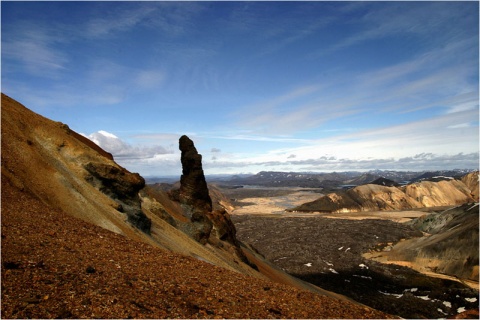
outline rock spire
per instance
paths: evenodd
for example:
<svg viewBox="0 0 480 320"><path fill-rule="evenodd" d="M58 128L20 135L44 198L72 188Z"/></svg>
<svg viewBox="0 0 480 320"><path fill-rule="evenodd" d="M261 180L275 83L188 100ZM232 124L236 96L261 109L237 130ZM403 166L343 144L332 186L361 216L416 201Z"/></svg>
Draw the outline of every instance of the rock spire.
<svg viewBox="0 0 480 320"><path fill-rule="evenodd" d="M170 194L174 200L178 201L182 206L183 214L189 218L191 223L179 223L178 228L186 233L197 241L203 244L209 243L215 246L221 247L235 254L239 259L255 268L256 266L250 263L240 248L240 244L236 238L236 229L227 212L224 208L218 205L214 209L202 167L202 157L196 149L192 140L184 134L179 140L179 148L181 151L182 175L180 181L180 188L171 192Z"/></svg>
<svg viewBox="0 0 480 320"><path fill-rule="evenodd" d="M182 206L183 214L192 222L181 226L179 228L197 241L204 244L208 241L213 225L207 215L212 209L212 204L202 167L202 157L197 151L192 140L184 134L179 140L179 148L181 152L182 174L180 182L180 188L176 190L171 191L170 195L174 200L179 202Z"/></svg>
<svg viewBox="0 0 480 320"><path fill-rule="evenodd" d="M181 183L180 190L180 200L185 203L194 207L198 210L207 211L212 211L212 201L210 197L202 166L202 156L197 151L192 140L184 134L179 140L179 148L181 152L182 174L180 182Z"/></svg>

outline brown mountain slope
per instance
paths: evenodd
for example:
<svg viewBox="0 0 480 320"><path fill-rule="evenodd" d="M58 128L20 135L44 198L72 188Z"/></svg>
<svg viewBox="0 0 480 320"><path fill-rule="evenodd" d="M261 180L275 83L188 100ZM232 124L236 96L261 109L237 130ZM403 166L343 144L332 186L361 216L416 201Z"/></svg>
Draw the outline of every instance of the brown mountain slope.
<svg viewBox="0 0 480 320"><path fill-rule="evenodd" d="M245 247L242 248L262 273L258 272L232 252L222 239L212 236L202 245L167 221L169 217L185 218L185 208L166 194L157 197L149 196L143 178L117 165L109 154L83 137L70 130L66 125L52 121L32 112L14 100L2 94L2 149L1 158L2 188L2 316L6 318L15 317L146 317L150 318L171 317L320 317L383 317L384 315L359 305L352 305L348 299L302 282L275 268ZM300 292L292 287L272 284L267 278L328 296ZM222 219L216 222L215 236L221 234ZM152 209L160 207L169 215L164 218Z"/></svg>
<svg viewBox="0 0 480 320"><path fill-rule="evenodd" d="M2 138L1 144L2 154L2 174L17 186L34 194L52 207L62 210L73 216L134 239L149 241L147 237L134 226L124 222L127 220L135 224L136 218L143 218L148 225L148 220L140 210L140 201L136 194L144 185L144 180L137 174L132 174L116 164L110 155L84 138L70 130L65 124L52 121L32 112L12 99L2 94L1 130Z"/></svg>
<svg viewBox="0 0 480 320"><path fill-rule="evenodd" d="M159 249L141 242L134 241L72 217L45 204L26 191L21 191L11 185L7 179L2 179L2 299L1 318L212 318L216 317L233 318L384 318L389 316L372 309L264 280L257 279L221 268L193 258Z"/></svg>

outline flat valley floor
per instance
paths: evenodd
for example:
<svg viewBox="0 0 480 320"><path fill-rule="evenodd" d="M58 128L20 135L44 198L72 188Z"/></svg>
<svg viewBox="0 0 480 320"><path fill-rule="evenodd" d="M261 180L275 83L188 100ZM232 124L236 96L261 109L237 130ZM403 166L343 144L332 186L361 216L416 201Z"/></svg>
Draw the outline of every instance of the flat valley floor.
<svg viewBox="0 0 480 320"><path fill-rule="evenodd" d="M321 196L319 190L296 188L241 188L235 189L221 190L234 201L236 208L231 215L237 229L237 237L244 243L251 246L266 258L292 275L331 291L339 293L379 310L406 318L443 318L452 317L467 310L476 310L478 316L478 284L472 284L477 290L471 288L452 278L444 277L433 277L398 264L385 264L367 258L369 253L376 256L379 260L390 246L403 239L422 236L421 232L403 223L417 217L424 215L426 211L378 212L338 214L310 213L288 213L284 210L308 201L312 201Z"/></svg>

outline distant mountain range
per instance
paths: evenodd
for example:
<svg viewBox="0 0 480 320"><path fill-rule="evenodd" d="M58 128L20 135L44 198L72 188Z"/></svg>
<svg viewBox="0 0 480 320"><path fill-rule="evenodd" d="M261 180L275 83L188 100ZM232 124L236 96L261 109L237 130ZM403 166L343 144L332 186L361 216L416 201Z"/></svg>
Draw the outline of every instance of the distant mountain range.
<svg viewBox="0 0 480 320"><path fill-rule="evenodd" d="M454 169L456 170L426 171L415 172L413 171L389 171L375 170L364 172L349 171L345 172L314 173L263 171L253 175L213 176L207 177L207 181L219 182L225 185L236 185L240 186L245 185L251 185L269 187L303 187L308 188L339 189L343 187L351 187L371 183L378 179L386 179L400 185L422 181L436 181L458 179L468 173L477 169ZM167 180L160 178L151 178L146 182L167 182Z"/></svg>

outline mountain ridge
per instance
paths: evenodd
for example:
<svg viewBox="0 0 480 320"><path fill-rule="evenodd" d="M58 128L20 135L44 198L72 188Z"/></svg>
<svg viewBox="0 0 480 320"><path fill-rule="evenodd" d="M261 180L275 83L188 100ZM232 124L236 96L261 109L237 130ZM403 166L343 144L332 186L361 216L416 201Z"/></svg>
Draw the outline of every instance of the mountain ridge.
<svg viewBox="0 0 480 320"><path fill-rule="evenodd" d="M346 190L339 191L327 194L314 201L306 203L288 210L292 212L327 212L332 213L370 211L401 210L446 206L452 206L470 202L478 202L478 171L467 174L462 178L467 184L460 180L453 179L436 182L428 181L423 181L414 183L399 187L374 184L365 184Z"/></svg>

